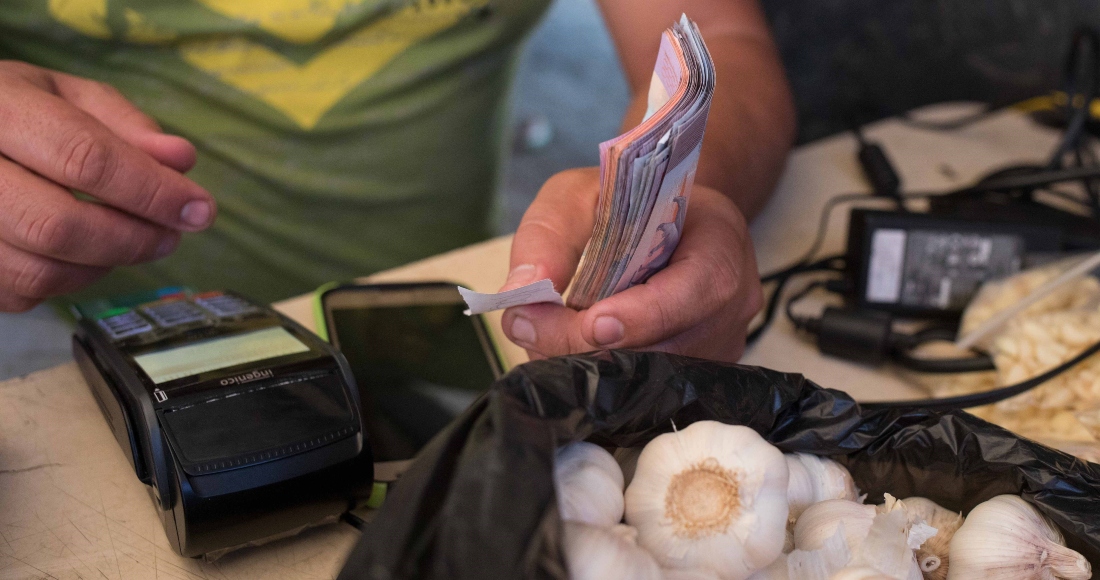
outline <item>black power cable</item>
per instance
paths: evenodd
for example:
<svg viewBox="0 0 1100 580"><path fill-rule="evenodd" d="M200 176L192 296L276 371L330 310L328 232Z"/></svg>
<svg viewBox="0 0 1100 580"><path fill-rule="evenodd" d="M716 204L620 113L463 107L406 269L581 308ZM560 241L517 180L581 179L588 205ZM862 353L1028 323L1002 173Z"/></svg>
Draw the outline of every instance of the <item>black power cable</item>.
<svg viewBox="0 0 1100 580"><path fill-rule="evenodd" d="M991 357L979 353L975 356L956 358L926 358L914 356L911 352L919 346L928 342L937 341L953 342L956 337L956 329L940 326L931 326L911 334L902 334L896 333L891 336L892 341L890 355L891 360L899 365L916 372L954 374L960 373L992 371L996 368Z"/></svg>
<svg viewBox="0 0 1100 580"><path fill-rule="evenodd" d="M775 286L766 304L762 321L758 326L746 335L746 346L754 344L770 326L773 320L787 283L795 276L806 273L827 271L838 272L843 271L843 260L841 256L831 256L814 262L806 263L800 261L784 269L762 276L761 281L764 285L775 281Z"/></svg>
<svg viewBox="0 0 1100 580"><path fill-rule="evenodd" d="M913 192L900 194L900 198L878 197L868 193L848 193L835 196L829 199L823 208L814 239L804 256L787 267L760 276L763 284L775 282L776 286L766 304L763 321L746 336L746 345L754 345L773 320L787 282L795 276L810 272L833 271L843 271L843 256L839 255L813 260L823 244L833 210L842 203L858 201L886 201L897 206L910 199L926 199L938 196L979 196L987 193L1008 190L1030 190L1055 184L1086 179L1100 178L1100 166L1071 168L1056 170L1040 170L1019 174L1020 168L1005 168L993 172L972 185L948 192Z"/></svg>
<svg viewBox="0 0 1100 580"><path fill-rule="evenodd" d="M1094 30L1088 27L1081 27L1075 32L1065 61L1063 73L1066 101L1067 126L1062 139L1051 157L1049 169L1057 169L1063 167L1065 156L1071 152L1081 149L1086 122L1090 116L1090 106L1100 91L1100 38ZM1079 92L1078 87L1083 85L1084 89ZM1086 78L1082 83L1082 72Z"/></svg>
<svg viewBox="0 0 1100 580"><path fill-rule="evenodd" d="M1085 130L1091 105L1100 94L1100 35L1090 28L1082 28L1076 32L1065 62L1066 128L1047 165L1013 166L992 172L970 186L943 193L900 193L900 181L881 146L867 141L858 126L853 130L860 145L858 159L873 188L872 194L842 194L829 199L822 212L817 232L809 249L800 260L787 267L763 276L762 283L775 282L775 287L767 303L762 324L748 334L748 344L755 342L773 320L787 283L795 277L809 272L842 272L844 259L839 256L813 261L823 243L833 208L844 202L889 199L899 210L906 211L905 200L946 196L987 198L991 196L1034 203L1034 193L1041 191L1081 205L1100 221L1100 165ZM830 289L832 280L817 280L803 287L788 300L784 310L796 328L816 334L821 351L874 364L887 359L914 371L948 373L989 371L995 368L990 357L980 352L972 357L946 359L917 357L912 353L919 345L936 340L954 340L954 329L935 326L910 334L894 333L889 315L873 311L859 311L830 307L818 318L796 315L791 307L819 287ZM866 403L867 408L907 408L916 406L934 409L964 408L993 403L1025 392L1066 371L1100 350L1098 342L1073 359L1027 381L987 392L949 398ZM929 129L950 130L983 119L1000 107L989 107L977 113L948 123L933 124L903 117L909 124ZM1065 182L1080 182L1087 198L1081 199L1051 186ZM1066 167L1066 158L1071 155L1072 166Z"/></svg>
<svg viewBox="0 0 1100 580"><path fill-rule="evenodd" d="M961 409L993 404L1026 392L1064 373L1100 351L1100 342L1096 342L1073 358L1037 376L1017 384L972 394L950 397L913 400L862 402L861 407L869 409L891 409L920 407L924 409L939 410Z"/></svg>

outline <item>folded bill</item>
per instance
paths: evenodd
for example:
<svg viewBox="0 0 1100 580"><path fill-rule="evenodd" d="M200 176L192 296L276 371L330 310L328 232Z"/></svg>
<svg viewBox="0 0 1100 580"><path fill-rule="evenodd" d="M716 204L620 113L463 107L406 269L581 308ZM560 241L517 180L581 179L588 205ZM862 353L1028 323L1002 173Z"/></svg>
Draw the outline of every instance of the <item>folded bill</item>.
<svg viewBox="0 0 1100 580"><path fill-rule="evenodd" d="M554 288L551 279L544 279L518 288L498 293L481 293L459 286L458 290L469 308L463 312L467 315L475 315L516 306L546 302L555 303L559 305L564 305L562 297Z"/></svg>

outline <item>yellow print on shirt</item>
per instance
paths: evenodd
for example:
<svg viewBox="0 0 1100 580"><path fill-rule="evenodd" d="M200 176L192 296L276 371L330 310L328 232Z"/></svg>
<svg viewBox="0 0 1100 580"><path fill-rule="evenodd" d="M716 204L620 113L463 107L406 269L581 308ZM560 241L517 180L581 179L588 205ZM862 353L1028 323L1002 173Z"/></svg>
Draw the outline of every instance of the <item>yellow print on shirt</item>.
<svg viewBox="0 0 1100 580"><path fill-rule="evenodd" d="M266 31L287 41L302 44L306 44L317 41L332 29L338 17L346 11L364 2L363 0L198 0L202 4L225 16L250 23Z"/></svg>
<svg viewBox="0 0 1100 580"><path fill-rule="evenodd" d="M227 84L252 95L283 113L304 129L312 129L324 114L351 91L413 45L455 25L459 20L485 4L487 0L417 0L372 21L299 64L263 44L235 35L181 39L176 42L181 58L192 66L216 77ZM365 0L196 0L207 7L228 17L247 22L285 41L304 44L320 39L331 30L340 14ZM56 20L86 35L98 38L109 38L111 34L106 21L108 0L49 0L49 11ZM176 38L175 33L153 25L132 9L125 9L126 39L138 43L166 43Z"/></svg>
<svg viewBox="0 0 1100 580"><path fill-rule="evenodd" d="M48 0L48 9L51 15L59 22L90 37L105 39L110 38L111 32L107 24L107 0Z"/></svg>

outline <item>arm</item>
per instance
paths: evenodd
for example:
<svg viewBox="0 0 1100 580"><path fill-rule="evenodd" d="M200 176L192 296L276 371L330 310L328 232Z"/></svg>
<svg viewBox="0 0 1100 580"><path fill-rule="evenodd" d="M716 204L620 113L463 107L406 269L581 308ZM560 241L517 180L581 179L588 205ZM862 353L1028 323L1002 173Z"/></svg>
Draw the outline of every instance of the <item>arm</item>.
<svg viewBox="0 0 1100 580"><path fill-rule="evenodd" d="M745 218L760 211L777 180L794 134L794 115L789 90L764 19L755 0L647 0L641 10L637 0L599 0L634 95L623 125L635 126L645 109L648 87L661 33L685 12L701 25L701 33L715 61L717 82L703 148L680 242L666 267L644 282L607 298L580 312L550 303L508 309L502 321L507 336L535 357L613 348L653 349L735 362L742 354L747 326L762 304L759 276ZM564 171L547 181L526 213L513 241L508 289L544 278L551 278L559 292L568 286L592 230L599 191L599 171L595 167Z"/></svg>
<svg viewBox="0 0 1100 580"><path fill-rule="evenodd" d="M695 184L712 187L732 199L750 220L762 209L775 185L795 135L795 112L788 85L765 19L756 0L654 0L647 2L645 10L639 10L637 0L600 0L600 6L617 49L633 96L623 122L624 131L638 125L646 108L646 100L661 33L684 12L696 22L715 63L717 82Z"/></svg>

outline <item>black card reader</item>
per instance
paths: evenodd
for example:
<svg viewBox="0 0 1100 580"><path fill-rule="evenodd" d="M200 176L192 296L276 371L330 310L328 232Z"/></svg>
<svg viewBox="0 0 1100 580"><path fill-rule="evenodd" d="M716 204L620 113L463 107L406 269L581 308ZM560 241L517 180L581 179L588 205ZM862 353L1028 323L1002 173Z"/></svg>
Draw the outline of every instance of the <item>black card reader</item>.
<svg viewBox="0 0 1100 580"><path fill-rule="evenodd" d="M344 357L326 342L280 313L231 292L195 293L185 289L168 289L157 293L74 306L78 321L73 340L74 356L102 412L138 478L147 486L172 547L184 556L193 557L283 534L326 520L367 502L373 482L373 462L360 417L358 391Z"/></svg>

